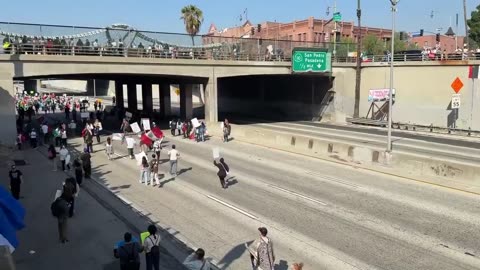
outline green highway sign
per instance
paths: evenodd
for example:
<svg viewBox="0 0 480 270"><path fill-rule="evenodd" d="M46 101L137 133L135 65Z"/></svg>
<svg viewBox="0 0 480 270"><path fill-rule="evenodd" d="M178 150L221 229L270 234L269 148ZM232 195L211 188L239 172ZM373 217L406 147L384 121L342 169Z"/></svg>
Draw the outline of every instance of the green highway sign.
<svg viewBox="0 0 480 270"><path fill-rule="evenodd" d="M340 12L337 12L333 14L333 20L336 22L341 22L342 18L342 16Z"/></svg>
<svg viewBox="0 0 480 270"><path fill-rule="evenodd" d="M304 48L295 48L292 53L292 72L331 72L331 53L324 49Z"/></svg>

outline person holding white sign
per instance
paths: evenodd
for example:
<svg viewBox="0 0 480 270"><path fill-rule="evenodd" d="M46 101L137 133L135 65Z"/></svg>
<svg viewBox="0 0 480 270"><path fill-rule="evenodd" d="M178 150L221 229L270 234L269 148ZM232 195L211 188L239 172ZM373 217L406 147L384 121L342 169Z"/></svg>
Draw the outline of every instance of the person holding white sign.
<svg viewBox="0 0 480 270"><path fill-rule="evenodd" d="M128 153L131 159L134 159L134 150L135 140L131 137L127 137L126 140L127 147Z"/></svg>
<svg viewBox="0 0 480 270"><path fill-rule="evenodd" d="M213 164L220 170L216 173L219 178L221 185L223 189L227 189L228 185L225 182L225 178L228 176L229 172L229 167L225 162L223 158L220 158L218 163L215 158L213 162Z"/></svg>

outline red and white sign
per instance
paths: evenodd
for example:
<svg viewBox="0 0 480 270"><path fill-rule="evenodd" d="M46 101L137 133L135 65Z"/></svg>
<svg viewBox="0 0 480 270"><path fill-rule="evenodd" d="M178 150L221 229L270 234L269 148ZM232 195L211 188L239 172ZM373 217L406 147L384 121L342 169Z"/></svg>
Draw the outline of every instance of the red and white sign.
<svg viewBox="0 0 480 270"><path fill-rule="evenodd" d="M372 102L387 101L389 98L390 90L389 88L386 88L382 89L373 89L369 90L368 102ZM395 93L396 93L395 89L393 89L393 98L395 101Z"/></svg>

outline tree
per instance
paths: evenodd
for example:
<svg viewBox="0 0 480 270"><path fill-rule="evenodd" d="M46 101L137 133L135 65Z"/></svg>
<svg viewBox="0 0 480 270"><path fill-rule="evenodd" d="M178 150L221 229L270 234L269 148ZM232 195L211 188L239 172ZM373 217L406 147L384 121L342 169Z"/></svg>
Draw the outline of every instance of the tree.
<svg viewBox="0 0 480 270"><path fill-rule="evenodd" d="M363 48L364 52L368 55L383 55L384 50L385 50L385 43L376 36L371 34L369 34L364 37L363 42Z"/></svg>
<svg viewBox="0 0 480 270"><path fill-rule="evenodd" d="M195 45L194 37L197 35L203 22L203 13L199 8L194 5L189 5L187 6L186 6L181 9L181 13L182 15L180 19L183 19L186 28L186 32L190 35L192 40L192 44Z"/></svg>
<svg viewBox="0 0 480 270"><path fill-rule="evenodd" d="M467 20L467 24L469 28L469 33L468 37L478 45L480 45L480 5L476 7L476 10L472 11L470 20Z"/></svg>
<svg viewBox="0 0 480 270"><path fill-rule="evenodd" d="M404 51L407 49L407 45L405 41L401 40L400 39L400 33L398 32L395 33L394 50L395 52ZM391 42L389 41L386 46L388 46L385 48L389 48L386 50L390 51L391 49Z"/></svg>
<svg viewBox="0 0 480 270"><path fill-rule="evenodd" d="M340 58L348 57L348 53L350 52L354 52L355 48L355 41L352 39L354 38L346 37L342 37L339 43L337 43L337 57L342 57Z"/></svg>

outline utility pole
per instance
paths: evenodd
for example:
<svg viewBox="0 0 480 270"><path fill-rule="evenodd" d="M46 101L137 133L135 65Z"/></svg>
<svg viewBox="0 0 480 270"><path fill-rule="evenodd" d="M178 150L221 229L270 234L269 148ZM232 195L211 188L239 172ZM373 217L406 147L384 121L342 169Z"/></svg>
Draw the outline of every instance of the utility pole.
<svg viewBox="0 0 480 270"><path fill-rule="evenodd" d="M336 52L337 46L336 42L337 38L337 23L334 19L334 41L333 56L336 61ZM336 14L337 10L337 0L334 0L334 13L332 14Z"/></svg>
<svg viewBox="0 0 480 270"><path fill-rule="evenodd" d="M393 105L394 75L394 53L395 31L395 17L397 10L397 5L400 0L390 0L391 4L392 20L392 32L391 45L390 68L390 82L389 101L388 99L389 104L388 111L389 109L388 118L388 122L387 143L387 152L390 153L392 152L392 110Z"/></svg>
<svg viewBox="0 0 480 270"><path fill-rule="evenodd" d="M356 72L355 96L354 107L354 118L358 118L359 116L359 110L361 83L361 65L362 61L361 56L362 40L361 19L361 0L357 0L357 10L358 26L357 43L357 47L356 51L357 55Z"/></svg>
<svg viewBox="0 0 480 270"><path fill-rule="evenodd" d="M465 31L465 37L464 42L466 45L468 50L469 48L469 37L467 21L467 4L466 0L463 0L464 17ZM463 51L463 45L462 47L462 53Z"/></svg>

